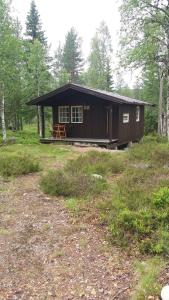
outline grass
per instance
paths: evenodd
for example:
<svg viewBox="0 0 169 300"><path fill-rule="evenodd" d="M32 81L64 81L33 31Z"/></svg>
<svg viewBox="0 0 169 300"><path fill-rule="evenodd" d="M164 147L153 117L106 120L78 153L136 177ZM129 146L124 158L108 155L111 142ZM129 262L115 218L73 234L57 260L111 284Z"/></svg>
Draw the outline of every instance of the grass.
<svg viewBox="0 0 169 300"><path fill-rule="evenodd" d="M38 144L39 142L39 137L37 131L37 126L35 125L29 125L25 126L23 131L18 131L14 132L10 130L7 131L7 144L17 143L18 144ZM2 143L2 139L0 134L0 143Z"/></svg>
<svg viewBox="0 0 169 300"><path fill-rule="evenodd" d="M64 256L64 253L63 249L55 249L52 255L52 258L55 259L59 258Z"/></svg>
<svg viewBox="0 0 169 300"><path fill-rule="evenodd" d="M8 229L2 228L0 228L0 236L5 236L9 234L10 233Z"/></svg>
<svg viewBox="0 0 169 300"><path fill-rule="evenodd" d="M121 173L124 169L124 163L122 159L117 159L117 157L109 153L100 152L96 151L91 151L84 155L80 155L76 160L72 160L67 164L66 169L69 172L77 174L79 171L87 175L90 174L96 174L104 176L112 175L113 174L117 174Z"/></svg>
<svg viewBox="0 0 169 300"><path fill-rule="evenodd" d="M161 286L158 282L158 277L160 272L164 266L165 265L163 261L159 258L158 257L154 257L141 262L137 262L135 267L137 276L138 276L138 283L131 299L134 300L139 300L150 299L147 297L154 296L159 296L160 294Z"/></svg>

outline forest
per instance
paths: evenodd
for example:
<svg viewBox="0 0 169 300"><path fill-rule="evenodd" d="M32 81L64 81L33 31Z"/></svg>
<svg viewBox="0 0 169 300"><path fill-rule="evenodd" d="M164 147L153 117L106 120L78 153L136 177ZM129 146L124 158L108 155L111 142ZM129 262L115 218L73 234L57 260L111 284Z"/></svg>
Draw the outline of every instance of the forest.
<svg viewBox="0 0 169 300"><path fill-rule="evenodd" d="M120 39L118 53L114 52L110 34L111 30L106 24L106 20L103 20L98 27L91 41L91 47L89 56L85 60L82 53L82 45L83 37L72 27L67 33L63 44L59 43L54 55L51 51L36 4L32 1L30 9L27 14L26 24L25 25L26 31L23 32L19 19L13 17L11 13L11 5L8 1L0 0L0 30L1 34L0 45L0 59L1 63L0 74L0 124L2 131L3 140L6 141L6 130L11 128L21 131L25 124L30 124L35 123L39 113L31 107L26 106L26 102L31 99L44 94L68 82L79 83L87 86L105 90L118 92L119 94L124 95L154 103L156 106L153 110L147 109L145 116L145 134L157 132L161 135L168 136L168 126L169 128L167 115L169 94L167 86L168 78L167 74L169 61L168 56L168 6L162 1L136 1L123 0L120 8L121 20ZM130 87L125 83L121 70L125 68L134 72L139 69L139 74L134 87ZM118 67L113 68L114 60L118 60Z"/></svg>

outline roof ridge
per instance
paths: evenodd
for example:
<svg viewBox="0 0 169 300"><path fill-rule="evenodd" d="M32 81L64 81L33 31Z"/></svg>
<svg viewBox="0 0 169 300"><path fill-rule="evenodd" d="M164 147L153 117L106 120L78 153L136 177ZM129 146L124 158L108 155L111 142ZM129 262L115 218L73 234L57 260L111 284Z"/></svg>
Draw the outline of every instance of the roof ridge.
<svg viewBox="0 0 169 300"><path fill-rule="evenodd" d="M71 90L71 88L80 92L85 93L85 92L93 96L103 99L109 101L121 104L123 104L144 105L149 105L153 106L154 105L147 102L133 98L132 98L125 96L119 95L118 93L114 93L110 91L101 90L99 89L93 88L75 83L72 83L70 82L46 94L32 100L27 103L27 104L32 105L37 105L42 102L60 94L64 92L70 88Z"/></svg>

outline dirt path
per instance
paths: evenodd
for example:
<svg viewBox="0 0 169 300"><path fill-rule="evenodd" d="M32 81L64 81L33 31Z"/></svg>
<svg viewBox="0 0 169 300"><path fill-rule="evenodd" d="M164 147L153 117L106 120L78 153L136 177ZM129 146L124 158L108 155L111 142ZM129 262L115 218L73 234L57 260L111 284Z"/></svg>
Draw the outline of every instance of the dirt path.
<svg viewBox="0 0 169 300"><path fill-rule="evenodd" d="M64 208L62 200L44 195L38 188L38 175L28 175L7 183L0 182L0 211L1 215L0 224L0 300L29 299L37 300L54 299L63 300L96 299L101 300L126 299L130 299L130 293L132 278L131 260L125 255L115 248L110 249L107 245L101 230L94 225L78 223L74 224L69 214Z"/></svg>

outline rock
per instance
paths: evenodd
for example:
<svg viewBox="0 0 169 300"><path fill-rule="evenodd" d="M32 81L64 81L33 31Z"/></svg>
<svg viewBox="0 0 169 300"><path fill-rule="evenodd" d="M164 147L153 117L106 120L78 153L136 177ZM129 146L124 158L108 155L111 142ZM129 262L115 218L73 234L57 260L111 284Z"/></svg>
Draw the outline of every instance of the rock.
<svg viewBox="0 0 169 300"><path fill-rule="evenodd" d="M104 177L102 175L96 174L92 174L91 176L97 179L102 179Z"/></svg>
<svg viewBox="0 0 169 300"><path fill-rule="evenodd" d="M161 296L162 300L169 300L169 285L167 285L163 287L161 291Z"/></svg>

